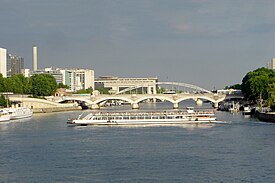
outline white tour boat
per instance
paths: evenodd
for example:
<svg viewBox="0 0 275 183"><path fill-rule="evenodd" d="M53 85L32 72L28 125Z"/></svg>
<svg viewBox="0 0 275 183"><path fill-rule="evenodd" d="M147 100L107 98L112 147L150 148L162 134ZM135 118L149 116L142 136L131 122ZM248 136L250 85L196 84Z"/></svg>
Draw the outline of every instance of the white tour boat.
<svg viewBox="0 0 275 183"><path fill-rule="evenodd" d="M175 124L198 123L206 123L215 122L216 118L214 112L193 112L193 113L181 111L174 111L170 112L164 111L157 112L92 112L85 116L79 115L78 119L72 119L67 122L69 124L85 126L86 125L139 125L160 124Z"/></svg>
<svg viewBox="0 0 275 183"><path fill-rule="evenodd" d="M11 118L11 116L8 111L4 109L0 109L0 122L9 121Z"/></svg>
<svg viewBox="0 0 275 183"><path fill-rule="evenodd" d="M32 117L33 113L34 112L30 109L26 107L18 107L14 108L6 108L6 109L9 113L11 116L11 120L25 118Z"/></svg>

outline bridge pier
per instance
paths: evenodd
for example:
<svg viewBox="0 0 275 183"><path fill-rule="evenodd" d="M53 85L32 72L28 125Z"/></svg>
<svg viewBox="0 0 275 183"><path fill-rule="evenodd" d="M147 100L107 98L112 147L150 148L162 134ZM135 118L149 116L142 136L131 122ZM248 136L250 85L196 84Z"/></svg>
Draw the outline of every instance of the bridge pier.
<svg viewBox="0 0 275 183"><path fill-rule="evenodd" d="M100 109L100 106L97 104L92 104L91 107L92 110L96 110Z"/></svg>
<svg viewBox="0 0 275 183"><path fill-rule="evenodd" d="M178 103L174 103L173 105L173 109L178 109L179 108L179 104Z"/></svg>
<svg viewBox="0 0 275 183"><path fill-rule="evenodd" d="M196 105L200 106L204 105L203 104L202 100L198 99L196 101Z"/></svg>
<svg viewBox="0 0 275 183"><path fill-rule="evenodd" d="M137 103L133 103L132 105L132 109L139 109L139 105Z"/></svg>
<svg viewBox="0 0 275 183"><path fill-rule="evenodd" d="M214 102L214 108L218 108L218 102Z"/></svg>

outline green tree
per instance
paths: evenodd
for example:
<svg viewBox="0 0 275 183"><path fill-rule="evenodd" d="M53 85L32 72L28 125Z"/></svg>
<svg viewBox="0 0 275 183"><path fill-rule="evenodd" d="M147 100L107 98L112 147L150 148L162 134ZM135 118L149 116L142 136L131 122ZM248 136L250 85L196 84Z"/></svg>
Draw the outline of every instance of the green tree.
<svg viewBox="0 0 275 183"><path fill-rule="evenodd" d="M102 87L100 87L98 88L95 89L97 90L101 93L99 94L110 94L109 91L109 89Z"/></svg>
<svg viewBox="0 0 275 183"><path fill-rule="evenodd" d="M22 74L16 74L11 77L5 78L0 79L1 91L4 92L12 92L18 94L29 94L30 92L31 86L29 82L29 78L24 77Z"/></svg>
<svg viewBox="0 0 275 183"><path fill-rule="evenodd" d="M1 73L0 74L0 92L4 92L4 79Z"/></svg>
<svg viewBox="0 0 275 183"><path fill-rule="evenodd" d="M4 78L3 83L3 91L6 92L14 92L14 88L16 88L16 85L13 79L9 77L10 78Z"/></svg>
<svg viewBox="0 0 275 183"><path fill-rule="evenodd" d="M93 93L93 89L91 88L87 88L89 89L83 89L76 91L76 94L92 94Z"/></svg>
<svg viewBox="0 0 275 183"><path fill-rule="evenodd" d="M250 100L256 100L260 98L267 100L268 98L268 93L267 89L270 83L274 82L275 78L274 71L264 68L259 68L254 71L250 72L248 72L242 81L242 85L241 87L245 97L246 98Z"/></svg>
<svg viewBox="0 0 275 183"><path fill-rule="evenodd" d="M11 102L7 99L6 99L4 95L1 95L0 98L0 106L6 107L11 105Z"/></svg>
<svg viewBox="0 0 275 183"><path fill-rule="evenodd" d="M32 93L34 97L43 96L49 96L54 94L57 88L57 84L55 79L52 75L46 74L37 74L31 77Z"/></svg>
<svg viewBox="0 0 275 183"><path fill-rule="evenodd" d="M275 83L270 83L272 84L269 84L267 89L268 93L268 105L273 107L274 109L275 105Z"/></svg>
<svg viewBox="0 0 275 183"><path fill-rule="evenodd" d="M62 83L58 83L57 88L64 88L69 89L69 86L65 85Z"/></svg>
<svg viewBox="0 0 275 183"><path fill-rule="evenodd" d="M226 85L225 89L232 89L241 90L242 86L241 88L241 84L233 84L235 85L227 86Z"/></svg>
<svg viewBox="0 0 275 183"><path fill-rule="evenodd" d="M14 79L16 84L16 86L20 89L16 89L19 91L14 93L18 93L25 94L30 94L31 88L32 87L30 83L30 79L25 77L21 74L16 74L12 76L12 79Z"/></svg>
<svg viewBox="0 0 275 183"><path fill-rule="evenodd" d="M162 93L163 93L167 90L164 88L159 87L158 89L157 87L157 93L161 94Z"/></svg>

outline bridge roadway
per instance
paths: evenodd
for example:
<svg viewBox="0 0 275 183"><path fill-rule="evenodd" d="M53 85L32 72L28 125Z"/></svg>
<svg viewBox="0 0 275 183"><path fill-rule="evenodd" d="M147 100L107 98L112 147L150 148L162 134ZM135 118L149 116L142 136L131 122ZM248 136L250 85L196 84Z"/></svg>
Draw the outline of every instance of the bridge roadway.
<svg viewBox="0 0 275 183"><path fill-rule="evenodd" d="M173 108L177 109L179 106L180 102L185 100L192 99L197 102L201 100L202 99L207 100L213 103L215 108L219 107L218 106L218 103L224 100L226 96L225 94L205 93L183 93L181 94L132 94L110 95L100 95L96 96L92 95L88 96L70 96L56 97L52 99L55 102L59 103L63 101L70 100L80 101L84 102L93 109L99 109L100 107L99 103L109 100L118 100L125 101L131 104L132 108L134 109L138 109L139 107L139 103L146 100L151 99L158 99L164 101L168 101L172 103L173 104Z"/></svg>

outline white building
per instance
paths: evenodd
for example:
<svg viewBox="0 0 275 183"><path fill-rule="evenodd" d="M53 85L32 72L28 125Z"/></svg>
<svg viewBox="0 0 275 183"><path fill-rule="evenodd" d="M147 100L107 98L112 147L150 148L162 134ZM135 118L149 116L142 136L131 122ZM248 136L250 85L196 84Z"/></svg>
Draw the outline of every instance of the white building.
<svg viewBox="0 0 275 183"><path fill-rule="evenodd" d="M158 78L151 77L149 78L122 78L110 76L102 76L104 77L100 77L95 80L96 86L96 88L105 87L103 88L111 89L111 92L116 93L118 93L123 90L129 88L140 88L142 93L155 94L158 92L156 90L157 86Z"/></svg>
<svg viewBox="0 0 275 183"><path fill-rule="evenodd" d="M272 69L275 70L275 58L272 58L270 62L269 62L267 67L268 69Z"/></svg>
<svg viewBox="0 0 275 183"><path fill-rule="evenodd" d="M35 74L49 74L53 76L56 80L57 84L62 83L65 85L69 86L69 88L71 91L75 91L83 89L93 88L94 90L94 70L88 69L74 69L56 68L46 68L42 69L39 69L35 71L30 71L29 76L31 76ZM25 73L26 76L27 72L27 70Z"/></svg>
<svg viewBox="0 0 275 183"><path fill-rule="evenodd" d="M7 77L7 49L4 48L0 48L0 72L3 76L4 78Z"/></svg>
<svg viewBox="0 0 275 183"><path fill-rule="evenodd" d="M72 91L76 91L78 90L92 88L94 89L94 70L88 69L60 69L61 74L62 72L63 78L63 84L67 85Z"/></svg>
<svg viewBox="0 0 275 183"><path fill-rule="evenodd" d="M30 73L30 69L22 69L21 72L24 76L25 77L29 77Z"/></svg>

